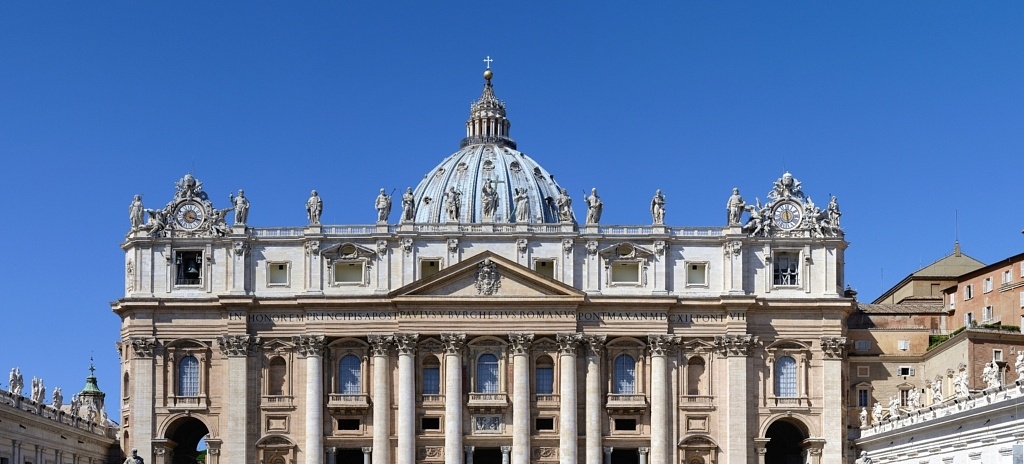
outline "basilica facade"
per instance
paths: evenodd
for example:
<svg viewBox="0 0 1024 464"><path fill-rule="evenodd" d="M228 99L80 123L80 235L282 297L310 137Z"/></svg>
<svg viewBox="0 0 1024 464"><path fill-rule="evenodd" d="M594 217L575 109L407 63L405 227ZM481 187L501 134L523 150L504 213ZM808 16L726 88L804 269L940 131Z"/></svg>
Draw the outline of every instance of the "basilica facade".
<svg viewBox="0 0 1024 464"><path fill-rule="evenodd" d="M618 463L689 464L841 463L846 461L845 320L855 304L844 292L844 239L835 198L824 209L814 205L793 175L764 179L769 203L748 206L737 190L722 196L729 217L723 224L703 227L666 226L662 194L652 197L650 225L612 226L600 224L602 204L596 190L573 206L572 200L537 161L516 150L504 102L496 98L488 69L483 94L472 106L460 147L398 199L381 192L376 201L378 222L368 225L321 225L322 201L314 191L306 202L308 224L263 229L245 225L250 205L241 191L230 205L213 205L195 177L184 175L161 209L146 209L137 196L131 207L131 229L125 240L125 294L111 305L121 319L122 446L155 464L194 463L202 440L210 464Z"/></svg>

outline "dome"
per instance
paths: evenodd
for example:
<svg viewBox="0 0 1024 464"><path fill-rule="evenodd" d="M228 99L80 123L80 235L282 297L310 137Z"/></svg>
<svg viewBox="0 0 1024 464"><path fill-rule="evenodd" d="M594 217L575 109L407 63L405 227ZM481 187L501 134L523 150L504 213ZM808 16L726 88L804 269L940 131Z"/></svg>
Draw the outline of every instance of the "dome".
<svg viewBox="0 0 1024 464"><path fill-rule="evenodd" d="M552 175L524 153L517 151L515 142L508 136L510 123L505 116L505 103L494 96L489 74L485 74L487 81L481 98L471 104L470 117L466 124L467 134L462 141L460 150L449 156L427 174L414 191L416 209L414 219L418 223L438 223L457 222L466 223L501 222L559 223L554 201L560 190Z"/></svg>

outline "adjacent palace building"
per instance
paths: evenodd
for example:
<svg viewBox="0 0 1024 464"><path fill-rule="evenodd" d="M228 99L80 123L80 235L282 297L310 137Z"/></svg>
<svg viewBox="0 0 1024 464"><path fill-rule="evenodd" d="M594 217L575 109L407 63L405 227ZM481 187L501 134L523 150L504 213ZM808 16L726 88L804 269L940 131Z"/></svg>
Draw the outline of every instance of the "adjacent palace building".
<svg viewBox="0 0 1024 464"><path fill-rule="evenodd" d="M601 203L596 191L575 203L586 219L577 221L571 200L546 169L520 151L510 135L505 103L494 96L489 69L481 98L473 103L459 150L442 160L417 186L392 200L383 191L377 198L378 221L371 225L322 225L319 220L323 204L315 191L307 202L308 224L274 228L246 227L249 204L242 192L228 205L214 205L193 175L183 176L165 207L146 210L138 198L131 206L132 228L125 241L125 294L111 305L121 318L122 446L153 464L192 463L205 442L208 464L618 463L691 464L838 463L847 461L845 322L856 306L844 289L844 241L836 198L819 208L790 173L764 183L769 202L747 205L736 190L722 193L729 220L710 228L666 226L661 191L651 199L651 225L615 226L600 225Z"/></svg>

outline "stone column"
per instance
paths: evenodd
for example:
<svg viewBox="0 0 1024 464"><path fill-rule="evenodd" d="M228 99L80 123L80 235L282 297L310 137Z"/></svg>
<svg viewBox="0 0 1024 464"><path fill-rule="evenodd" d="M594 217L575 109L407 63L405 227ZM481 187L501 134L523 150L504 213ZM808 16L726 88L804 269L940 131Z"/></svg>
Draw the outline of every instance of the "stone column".
<svg viewBox="0 0 1024 464"><path fill-rule="evenodd" d="M753 438L755 451L758 456L758 464L765 464L765 456L767 452L767 443L771 440L768 438Z"/></svg>
<svg viewBox="0 0 1024 464"><path fill-rule="evenodd" d="M603 448L604 456L604 463L602 464L611 464L611 461L612 453L614 449L613 447L605 447Z"/></svg>
<svg viewBox="0 0 1024 464"><path fill-rule="evenodd" d="M390 437L391 400L389 387L392 382L391 374L388 364L389 350L394 338L389 335L369 334L368 339L373 356L373 392L372 396L373 418L373 443L372 464L391 464L389 459L391 450ZM364 461L369 454L366 447L364 449Z"/></svg>
<svg viewBox="0 0 1024 464"><path fill-rule="evenodd" d="M748 418L750 397L755 396L748 383L750 367L750 355L757 343L757 337L749 334L716 336L715 340L717 351L726 358L727 376L725 383L720 383L724 388L719 398L725 398L727 403L724 420L725 438L724 450L725 458L721 461L732 463L736 462L743 463L748 462L748 456L751 449L749 438L755 436L749 430Z"/></svg>
<svg viewBox="0 0 1024 464"><path fill-rule="evenodd" d="M225 454L225 464L245 464L250 462L250 451L252 443L248 439L249 412L251 403L249 396L249 356L260 343L260 338L245 334L240 335L223 335L217 339L221 353L226 359L226 375L221 379L227 399L224 403L224 426L222 435ZM322 445L314 449L321 449ZM321 401L317 400L318 407Z"/></svg>
<svg viewBox="0 0 1024 464"><path fill-rule="evenodd" d="M603 378L601 374L601 360L607 335L587 335L583 338L586 348L586 359L587 363L585 409L586 418L585 429L585 464L602 464L602 441L603 435L602 418L603 412L602 389ZM610 460L610 450L607 453Z"/></svg>
<svg viewBox="0 0 1024 464"><path fill-rule="evenodd" d="M501 446L500 448L502 455L502 464L510 464L510 453L512 449L512 447L508 446Z"/></svg>
<svg viewBox="0 0 1024 464"><path fill-rule="evenodd" d="M651 449L647 447L641 447L638 449L639 459L639 464L648 464L648 455Z"/></svg>
<svg viewBox="0 0 1024 464"><path fill-rule="evenodd" d="M651 359L651 438L650 455L651 461L658 463L669 462L671 454L669 447L670 439L670 434L673 428L669 422L669 411L672 406L669 401L668 356L675 343L675 337L661 334L648 336Z"/></svg>
<svg viewBox="0 0 1024 464"><path fill-rule="evenodd" d="M326 452L327 456L326 460L326 464L336 464L336 447L326 447Z"/></svg>
<svg viewBox="0 0 1024 464"><path fill-rule="evenodd" d="M212 447L209 442L207 442L208 446L207 457L207 464L219 464L220 448L218 447Z"/></svg>
<svg viewBox="0 0 1024 464"><path fill-rule="evenodd" d="M156 349L156 340L152 337L131 337L123 343L123 350L131 350L130 367L130 416L131 430L130 443L124 445L128 449L138 449L138 455L154 463L154 450L152 446L155 425L153 421L154 399L156 395L154 389L154 356ZM24 454L22 454L22 464L24 461Z"/></svg>
<svg viewBox="0 0 1024 464"><path fill-rule="evenodd" d="M560 464L577 464L578 458L577 400L576 375L576 361L577 347L581 339L581 333L562 333L556 335L559 346L560 380L560 402L559 441L560 445L559 456Z"/></svg>
<svg viewBox="0 0 1024 464"><path fill-rule="evenodd" d="M821 348L823 352L822 371L822 392L823 398L841 398L843 393L843 386L838 379L843 379L843 372L845 349L847 341L846 337L821 337ZM822 436L825 440L823 446L817 450L821 462L845 462L843 442L845 435L845 426L842 415L842 408L823 408L822 413Z"/></svg>
<svg viewBox="0 0 1024 464"><path fill-rule="evenodd" d="M398 444L396 460L397 464L415 464L415 377L414 356L418 334L414 333L396 333L394 337L398 355L399 378L398 383L398 405L397 426Z"/></svg>
<svg viewBox="0 0 1024 464"><path fill-rule="evenodd" d="M363 464L371 464L372 452L373 447L362 447L363 457Z"/></svg>
<svg viewBox="0 0 1024 464"><path fill-rule="evenodd" d="M323 402L323 358L325 335L320 335L293 336L293 342L300 355L305 358L306 377L305 382L305 450L305 464L323 464L324 457ZM230 450L224 449L227 459L232 460ZM225 446L228 446L229 439L225 439ZM249 461L239 461L244 463Z"/></svg>
<svg viewBox="0 0 1024 464"><path fill-rule="evenodd" d="M472 464L472 447L463 448L462 377L462 369L461 352L465 344L466 334L462 333L441 333L441 340L444 345L445 363L444 367L445 377L445 448L445 464L461 464L464 452L467 464Z"/></svg>
<svg viewBox="0 0 1024 464"><path fill-rule="evenodd" d="M529 464L530 454L530 362L529 353L534 334L522 333L509 333L513 365L512 441L512 454L511 458L512 464Z"/></svg>

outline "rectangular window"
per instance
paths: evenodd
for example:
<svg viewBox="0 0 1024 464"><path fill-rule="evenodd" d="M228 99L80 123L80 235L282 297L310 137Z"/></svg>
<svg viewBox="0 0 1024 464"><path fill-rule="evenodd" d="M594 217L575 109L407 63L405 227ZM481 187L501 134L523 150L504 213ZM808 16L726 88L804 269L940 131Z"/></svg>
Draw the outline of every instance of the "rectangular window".
<svg viewBox="0 0 1024 464"><path fill-rule="evenodd" d="M972 312L968 312L964 314L964 326L966 327L970 327L974 325L974 319L973 314Z"/></svg>
<svg viewBox="0 0 1024 464"><path fill-rule="evenodd" d="M774 258L773 269L773 281L774 285L783 286L794 286L799 285L799 262L797 253L777 253Z"/></svg>
<svg viewBox="0 0 1024 464"><path fill-rule="evenodd" d="M420 261L420 279L425 278L433 275L440 271L440 259L424 259Z"/></svg>
<svg viewBox="0 0 1024 464"><path fill-rule="evenodd" d="M983 292L986 293L991 292L993 288L993 279L990 277L983 279Z"/></svg>
<svg viewBox="0 0 1024 464"><path fill-rule="evenodd" d="M631 431L635 431L637 423L636 419L614 419L614 427L616 431L624 431L628 430Z"/></svg>
<svg viewBox="0 0 1024 464"><path fill-rule="evenodd" d="M423 394L440 394L439 384L440 385L440 367L425 367L423 370Z"/></svg>
<svg viewBox="0 0 1024 464"><path fill-rule="evenodd" d="M360 429L360 419L338 419L337 422L338 426L338 430L344 430L351 431Z"/></svg>
<svg viewBox="0 0 1024 464"><path fill-rule="evenodd" d="M855 340L854 346L856 351L865 351L869 350L871 346L871 342L868 340Z"/></svg>
<svg viewBox="0 0 1024 464"><path fill-rule="evenodd" d="M994 318L994 310L993 306L985 306L983 309L983 322L991 322Z"/></svg>
<svg viewBox="0 0 1024 464"><path fill-rule="evenodd" d="M440 417L421 417L421 430L440 430Z"/></svg>
<svg viewBox="0 0 1024 464"><path fill-rule="evenodd" d="M1002 279L1001 283L1004 284L1010 283L1012 280L1012 269L1008 269L1002 272Z"/></svg>
<svg viewBox="0 0 1024 464"><path fill-rule="evenodd" d="M553 367L538 367L536 370L536 394L547 395L553 393Z"/></svg>
<svg viewBox="0 0 1024 464"><path fill-rule="evenodd" d="M964 299L965 301L973 298L973 285L967 285L964 289Z"/></svg>
<svg viewBox="0 0 1024 464"><path fill-rule="evenodd" d="M860 377L869 377L870 375L870 370L869 366L858 366L857 369L857 376Z"/></svg>
<svg viewBox="0 0 1024 464"><path fill-rule="evenodd" d="M364 263L361 261L339 261L334 264L334 282L337 284L364 284Z"/></svg>
<svg viewBox="0 0 1024 464"><path fill-rule="evenodd" d="M991 358L995 361L1002 361L1003 359L1003 351L1000 349L994 349L993 352L993 358Z"/></svg>
<svg viewBox="0 0 1024 464"><path fill-rule="evenodd" d="M537 259L534 263L534 270L542 275L551 279L555 279L555 264L553 259Z"/></svg>
<svg viewBox="0 0 1024 464"><path fill-rule="evenodd" d="M540 417L536 419L535 426L536 430L541 431L547 431L554 430L554 418L550 417Z"/></svg>
<svg viewBox="0 0 1024 464"><path fill-rule="evenodd" d="M915 372L914 368L907 366L900 366L897 370L897 375L902 376L912 376L916 373Z"/></svg>
<svg viewBox="0 0 1024 464"><path fill-rule="evenodd" d="M686 284L692 286L707 286L707 275L708 263L686 263Z"/></svg>
<svg viewBox="0 0 1024 464"><path fill-rule="evenodd" d="M640 263L632 262L615 262L609 267L612 274L612 284L636 284L640 283Z"/></svg>
<svg viewBox="0 0 1024 464"><path fill-rule="evenodd" d="M1020 307L1024 308L1024 291L1023 291L1019 293Z"/></svg>
<svg viewBox="0 0 1024 464"><path fill-rule="evenodd" d="M203 256L201 251L178 251L175 258L176 272L176 285L202 285Z"/></svg>
<svg viewBox="0 0 1024 464"><path fill-rule="evenodd" d="M267 282L268 286L287 286L289 283L288 263L267 263Z"/></svg>
<svg viewBox="0 0 1024 464"><path fill-rule="evenodd" d="M910 341L908 340L899 340L898 342L898 346L899 350L904 351L908 351L910 348Z"/></svg>
<svg viewBox="0 0 1024 464"><path fill-rule="evenodd" d="M858 389L858 407L865 407L869 406L869 391L866 389Z"/></svg>
<svg viewBox="0 0 1024 464"><path fill-rule="evenodd" d="M955 309L956 295L955 291L954 293L949 293L948 296L949 305L949 309Z"/></svg>
<svg viewBox="0 0 1024 464"><path fill-rule="evenodd" d="M909 396L910 390L906 389L902 389L901 391L900 389L900 398L899 402L900 406L905 408L909 406Z"/></svg>

